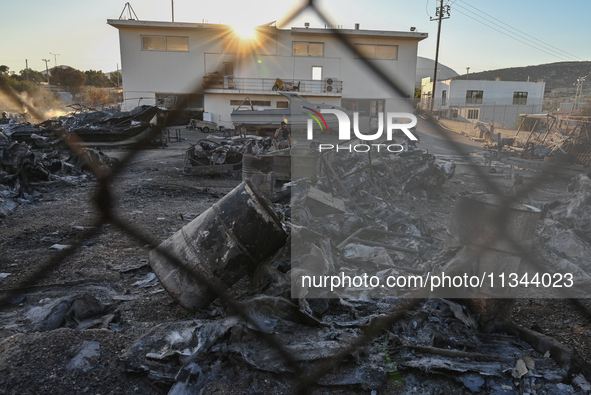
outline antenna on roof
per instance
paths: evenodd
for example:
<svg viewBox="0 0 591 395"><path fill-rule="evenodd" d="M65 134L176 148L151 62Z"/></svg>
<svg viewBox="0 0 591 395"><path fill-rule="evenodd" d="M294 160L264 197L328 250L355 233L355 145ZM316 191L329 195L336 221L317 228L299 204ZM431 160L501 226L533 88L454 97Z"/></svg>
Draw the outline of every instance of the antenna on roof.
<svg viewBox="0 0 591 395"><path fill-rule="evenodd" d="M135 13L130 3L128 2L127 2L124 7L120 15L119 20L125 19L130 20L139 20L139 19ZM127 9L127 14L126 18L123 17L126 11Z"/></svg>

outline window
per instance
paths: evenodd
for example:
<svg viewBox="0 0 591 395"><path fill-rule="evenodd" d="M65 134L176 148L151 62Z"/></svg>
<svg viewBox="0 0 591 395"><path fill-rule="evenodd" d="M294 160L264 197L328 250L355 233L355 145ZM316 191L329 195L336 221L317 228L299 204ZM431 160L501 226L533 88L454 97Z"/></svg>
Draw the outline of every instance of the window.
<svg viewBox="0 0 591 395"><path fill-rule="evenodd" d="M252 104L254 106L271 106L271 102L269 101L256 101L258 100L249 101L245 102L242 100L230 100L230 105L240 105L244 102L244 104L248 105Z"/></svg>
<svg viewBox="0 0 591 395"><path fill-rule="evenodd" d="M143 49L146 50L166 50L165 39L166 38L162 36L160 37L148 37L144 36L143 38L142 36L143 44Z"/></svg>
<svg viewBox="0 0 591 395"><path fill-rule="evenodd" d="M443 90L442 93L442 106L445 106L446 104L447 95L447 91L445 90Z"/></svg>
<svg viewBox="0 0 591 395"><path fill-rule="evenodd" d="M397 60L397 54L398 46L394 45L379 45L359 44L355 44L355 58L378 59L384 59Z"/></svg>
<svg viewBox="0 0 591 395"><path fill-rule="evenodd" d="M188 51L188 37L166 37L166 50L169 51Z"/></svg>
<svg viewBox="0 0 591 395"><path fill-rule="evenodd" d="M234 74L234 63L228 62L224 62L224 76L233 76Z"/></svg>
<svg viewBox="0 0 591 395"><path fill-rule="evenodd" d="M285 101L278 101L276 104L277 108L289 108L289 102Z"/></svg>
<svg viewBox="0 0 591 395"><path fill-rule="evenodd" d="M181 51L188 52L188 37L164 36L142 36L142 50L169 51Z"/></svg>
<svg viewBox="0 0 591 395"><path fill-rule="evenodd" d="M324 44L322 43L309 43L308 48L308 56L323 56L323 50Z"/></svg>
<svg viewBox="0 0 591 395"><path fill-rule="evenodd" d="M324 43L302 42L293 42L293 56L311 56L320 57L324 56L323 49L324 51Z"/></svg>
<svg viewBox="0 0 591 395"><path fill-rule="evenodd" d="M466 94L466 103L469 104L482 104L483 95L483 91L478 91L468 90Z"/></svg>
<svg viewBox="0 0 591 395"><path fill-rule="evenodd" d="M478 119L479 117L479 110L475 109L477 110L468 110L467 120L468 119Z"/></svg>
<svg viewBox="0 0 591 395"><path fill-rule="evenodd" d="M451 118L455 119L456 118L458 117L458 110L456 109L452 109L451 112Z"/></svg>
<svg viewBox="0 0 591 395"><path fill-rule="evenodd" d="M322 80L322 67L320 66L312 66L312 80Z"/></svg>
<svg viewBox="0 0 591 395"><path fill-rule="evenodd" d="M514 92L513 100L513 104L516 105L526 105L527 103L527 97L528 93L526 92Z"/></svg>

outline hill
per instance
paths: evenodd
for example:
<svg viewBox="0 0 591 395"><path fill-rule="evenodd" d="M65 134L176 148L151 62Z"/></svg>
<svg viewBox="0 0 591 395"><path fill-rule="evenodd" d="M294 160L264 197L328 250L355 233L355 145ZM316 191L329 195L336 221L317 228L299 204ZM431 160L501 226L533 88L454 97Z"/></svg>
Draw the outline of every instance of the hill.
<svg viewBox="0 0 591 395"><path fill-rule="evenodd" d="M567 94L575 94L577 78L584 76L588 76L587 80L583 85L583 94L587 94L591 93L591 62L586 61L584 62L561 62L531 66L507 68L468 74L468 79L473 80L495 80L495 78L499 78L504 81L536 81L542 78L546 83L546 94L551 92ZM461 79L465 79L466 75L455 77Z"/></svg>

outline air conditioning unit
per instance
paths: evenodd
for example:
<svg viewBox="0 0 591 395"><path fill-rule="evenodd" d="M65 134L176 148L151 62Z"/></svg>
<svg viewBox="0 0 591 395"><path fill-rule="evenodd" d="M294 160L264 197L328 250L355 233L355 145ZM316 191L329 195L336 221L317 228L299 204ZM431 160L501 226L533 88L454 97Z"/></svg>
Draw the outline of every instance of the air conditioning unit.
<svg viewBox="0 0 591 395"><path fill-rule="evenodd" d="M332 92L335 88L334 84L335 86L336 79L332 78L326 78L325 81L325 91L328 92Z"/></svg>

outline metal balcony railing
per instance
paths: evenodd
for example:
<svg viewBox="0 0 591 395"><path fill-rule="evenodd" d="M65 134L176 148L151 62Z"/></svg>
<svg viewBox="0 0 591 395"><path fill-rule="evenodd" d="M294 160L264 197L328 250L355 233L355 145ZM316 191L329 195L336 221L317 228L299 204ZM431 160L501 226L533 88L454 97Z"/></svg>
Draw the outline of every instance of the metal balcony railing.
<svg viewBox="0 0 591 395"><path fill-rule="evenodd" d="M290 91L304 93L314 93L331 94L339 96L342 94L342 81L331 78L327 78L320 80L288 79L256 78L236 78L232 76L204 76L205 85L205 89L221 89L231 91L261 91L265 92L280 91Z"/></svg>

